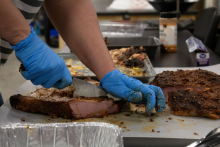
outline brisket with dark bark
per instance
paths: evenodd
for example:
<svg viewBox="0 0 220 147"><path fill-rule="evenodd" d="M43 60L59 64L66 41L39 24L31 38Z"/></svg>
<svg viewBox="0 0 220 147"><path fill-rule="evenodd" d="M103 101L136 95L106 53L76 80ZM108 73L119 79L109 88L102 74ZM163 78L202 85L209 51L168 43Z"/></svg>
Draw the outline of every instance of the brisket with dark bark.
<svg viewBox="0 0 220 147"><path fill-rule="evenodd" d="M178 90L182 90L187 88L200 89L215 87L220 87L220 76L212 72L200 69L196 70L187 70L169 71L165 71L161 73L156 75L154 80L151 83L151 84L159 87L162 88L163 92L165 96L166 100L168 100L168 96L167 92Z"/></svg>
<svg viewBox="0 0 220 147"><path fill-rule="evenodd" d="M129 68L132 67L132 68L135 67L143 67L144 65L144 59L146 59L147 55L144 53L146 49L145 49L142 47L139 48L139 49L132 46L133 47L125 48L110 50L109 52L113 61L115 64L119 64Z"/></svg>
<svg viewBox="0 0 220 147"><path fill-rule="evenodd" d="M211 118L212 119L219 119L220 117L220 88L216 87L217 88L192 89L190 88L183 90L179 90L168 92L168 98L169 96L168 104L171 110L171 112L175 115L188 116L207 117Z"/></svg>
<svg viewBox="0 0 220 147"><path fill-rule="evenodd" d="M39 89L34 92L33 92L28 96L23 96L19 94L18 95L14 95L10 97L10 103L13 108L24 111L28 112L37 113L41 113L50 115L50 116L55 118L59 117L76 119L96 117L102 117L111 114L119 113L121 109L124 102L120 101L118 102L114 102L113 99L107 98L82 98L84 97L73 98L73 94L74 90L72 86L68 86L62 90L60 90L53 88L48 89L42 88Z"/></svg>

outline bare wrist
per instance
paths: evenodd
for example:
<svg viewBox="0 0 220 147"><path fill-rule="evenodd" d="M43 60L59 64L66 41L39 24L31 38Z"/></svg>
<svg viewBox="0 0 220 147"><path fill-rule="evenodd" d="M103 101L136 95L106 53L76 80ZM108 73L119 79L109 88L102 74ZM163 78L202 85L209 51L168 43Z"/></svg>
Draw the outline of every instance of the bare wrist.
<svg viewBox="0 0 220 147"><path fill-rule="evenodd" d="M96 74L99 80L101 81L102 78L108 73L112 71L118 69L114 66L114 65L107 68L103 69L99 72Z"/></svg>
<svg viewBox="0 0 220 147"><path fill-rule="evenodd" d="M31 32L31 28L29 28L31 27L27 28L20 30L22 29L18 30L15 30L14 33L8 40L12 45L15 45L21 41L27 38Z"/></svg>

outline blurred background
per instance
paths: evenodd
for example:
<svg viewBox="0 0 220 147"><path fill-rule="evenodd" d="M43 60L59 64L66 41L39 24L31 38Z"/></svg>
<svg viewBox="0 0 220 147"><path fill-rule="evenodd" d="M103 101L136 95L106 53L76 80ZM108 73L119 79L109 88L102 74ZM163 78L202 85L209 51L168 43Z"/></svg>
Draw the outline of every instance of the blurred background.
<svg viewBox="0 0 220 147"><path fill-rule="evenodd" d="M215 11L220 5L220 0L156 0L92 0L97 13L98 18L100 23L100 28L103 34L103 37L107 37L117 35L133 35L135 36L142 35L144 29L152 30L153 29L158 29L159 23L160 12L175 11L179 11L178 29L186 29L193 33L196 35L195 29L204 24L198 24L199 20L201 20L201 15L206 9L215 8ZM65 45L62 39L50 21L43 7L42 7L38 13L35 17L31 24L35 29L40 38L46 42L56 53L60 52ZM13 52L12 54L7 62L0 71L0 86L1 90L4 100L8 99L11 95L25 80L18 71L20 63L15 56ZM214 51L217 45L220 32L219 25L219 19L217 18L218 25L215 30L207 30L210 32L214 32L215 39L210 43L204 44ZM203 16L205 21L209 23L210 19L210 15ZM123 24L123 27L118 24L116 29L114 24L120 23ZM204 41L204 36L198 36L197 37ZM133 25L138 23L143 25L140 25ZM133 32L129 32L132 28Z"/></svg>

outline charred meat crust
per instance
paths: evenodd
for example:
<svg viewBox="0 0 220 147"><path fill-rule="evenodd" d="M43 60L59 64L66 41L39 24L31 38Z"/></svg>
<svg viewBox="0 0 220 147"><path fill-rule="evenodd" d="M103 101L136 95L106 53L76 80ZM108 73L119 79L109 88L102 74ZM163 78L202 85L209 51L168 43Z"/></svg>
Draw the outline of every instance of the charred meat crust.
<svg viewBox="0 0 220 147"><path fill-rule="evenodd" d="M150 83L156 86L158 86L162 88L168 87L183 86L190 86L201 87L199 86L206 87L211 87L215 86L220 85L220 76L212 72L200 69L196 70L189 70L183 71L185 70L171 71L165 71L161 73L156 75L154 80Z"/></svg>
<svg viewBox="0 0 220 147"><path fill-rule="evenodd" d="M183 90L187 88L200 89L207 88L211 88L220 87L220 76L212 72L200 69L196 70L189 70L183 71L185 70L171 71L165 71L161 73L156 75L155 78L150 84L160 87L165 95L166 101L168 101L168 92L179 90Z"/></svg>
<svg viewBox="0 0 220 147"><path fill-rule="evenodd" d="M218 88L205 88L201 90L202 89L191 89L179 90L168 92L168 104L171 109L171 112L175 115L188 116L207 117L208 117L212 119L219 119L220 117L220 88L216 87Z"/></svg>
<svg viewBox="0 0 220 147"><path fill-rule="evenodd" d="M28 96L23 96L19 94L11 97L10 98L10 103L13 108L24 111L29 112L36 113L40 113L47 114L54 118L61 117L68 118L72 118L72 111L69 106L68 102L70 101L70 98L67 98L62 101L51 101L45 98L46 99L41 99L31 98ZM47 100L49 101L46 101Z"/></svg>

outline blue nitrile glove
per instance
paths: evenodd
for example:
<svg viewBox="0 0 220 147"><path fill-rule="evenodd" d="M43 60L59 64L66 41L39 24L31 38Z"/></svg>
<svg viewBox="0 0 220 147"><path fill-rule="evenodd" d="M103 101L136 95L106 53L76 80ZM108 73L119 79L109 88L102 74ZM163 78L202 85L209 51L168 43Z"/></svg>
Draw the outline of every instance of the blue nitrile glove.
<svg viewBox="0 0 220 147"><path fill-rule="evenodd" d="M42 41L36 34L33 28L31 26L31 32L27 38L20 42L15 45L16 46L11 45L14 50L15 50L15 54L17 58L24 66L26 70L27 71L21 71L22 76L27 80L31 80L34 85L41 85L46 88L54 87L60 89L62 89L71 84L72 80L72 79L71 75L63 59L59 56Z"/></svg>
<svg viewBox="0 0 220 147"><path fill-rule="evenodd" d="M161 88L152 85L148 85L144 84L140 81L133 78L129 77L122 73L118 70L114 70L105 75L105 77L101 80L100 84L107 92L116 97L121 98L122 98L133 103L140 104L145 104L146 106L146 114L150 115L152 112L154 108L155 108L157 112L161 112L166 108L165 103L165 98Z"/></svg>

